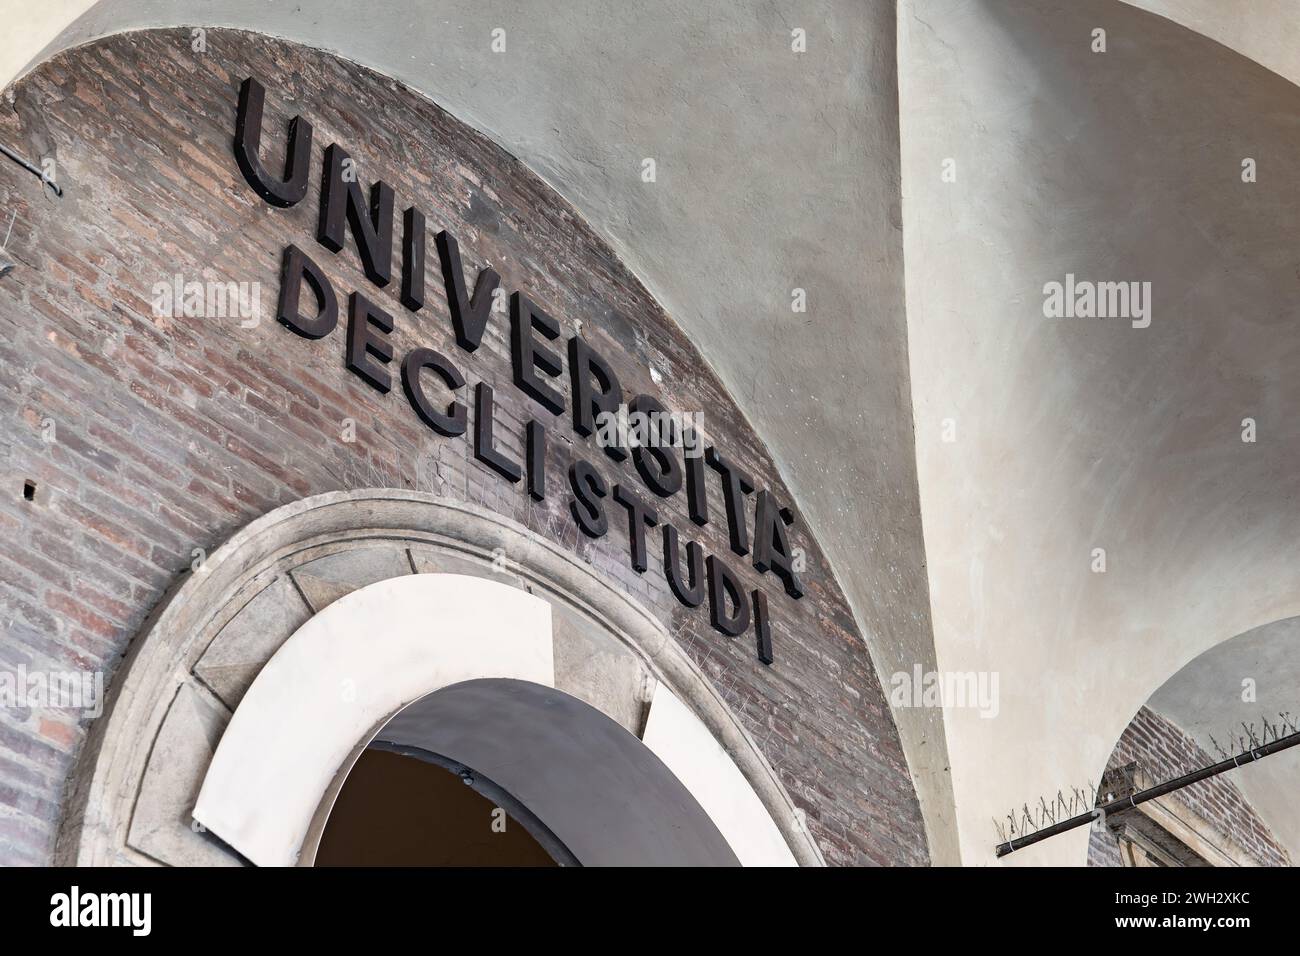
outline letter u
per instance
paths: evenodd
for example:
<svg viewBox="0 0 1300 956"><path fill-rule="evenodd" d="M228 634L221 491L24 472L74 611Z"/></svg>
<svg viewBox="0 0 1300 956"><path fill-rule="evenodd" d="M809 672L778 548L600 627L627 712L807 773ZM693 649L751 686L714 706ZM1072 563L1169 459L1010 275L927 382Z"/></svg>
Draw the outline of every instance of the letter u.
<svg viewBox="0 0 1300 956"><path fill-rule="evenodd" d="M663 528L664 558L664 573L671 590L681 603L688 607L699 607L704 599L704 569L703 554L699 545L693 541L688 542L686 547L688 571L688 578L683 578L677 529L670 524L665 524Z"/></svg>
<svg viewBox="0 0 1300 956"><path fill-rule="evenodd" d="M306 196L313 130L311 123L296 115L290 122L283 179L277 179L269 174L259 157L265 92L263 86L251 76L243 81L239 96L234 143L234 153L240 169L248 183L261 198L271 205L284 208L293 206Z"/></svg>

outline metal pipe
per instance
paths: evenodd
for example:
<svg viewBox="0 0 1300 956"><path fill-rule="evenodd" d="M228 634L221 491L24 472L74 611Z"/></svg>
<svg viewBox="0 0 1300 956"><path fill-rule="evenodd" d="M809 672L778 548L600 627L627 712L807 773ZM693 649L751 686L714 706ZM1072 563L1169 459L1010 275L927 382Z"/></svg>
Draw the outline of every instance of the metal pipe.
<svg viewBox="0 0 1300 956"><path fill-rule="evenodd" d="M1098 818L1115 810L1126 810L1208 778L1300 744L1300 731L1283 737L1207 767L1202 768L1126 797L1116 798L1089 811L1039 830L1020 839L1010 840L997 846L996 857L1001 857L1050 837L1087 824Z"/></svg>
<svg viewBox="0 0 1300 956"><path fill-rule="evenodd" d="M4 145L0 143L0 152L19 165L52 187L57 196L62 197L62 189L40 169Z"/></svg>

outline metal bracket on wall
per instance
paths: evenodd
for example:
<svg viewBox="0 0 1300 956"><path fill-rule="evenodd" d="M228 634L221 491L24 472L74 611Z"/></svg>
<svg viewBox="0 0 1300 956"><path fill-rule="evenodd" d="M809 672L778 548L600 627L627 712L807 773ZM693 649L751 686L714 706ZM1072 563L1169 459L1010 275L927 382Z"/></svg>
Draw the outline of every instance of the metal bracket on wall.
<svg viewBox="0 0 1300 956"><path fill-rule="evenodd" d="M9 259L4 255L12 230L14 224L16 220L17 210L14 210L3 244L0 244L0 277L5 276L15 268L15 263Z"/></svg>
<svg viewBox="0 0 1300 956"><path fill-rule="evenodd" d="M1218 763L1197 769L1142 791L1111 797L1085 812L997 845L995 855L999 858L1050 837L1092 823L1100 818L1104 821L1108 814L1123 811L1209 778L1300 744L1300 732L1284 713L1280 729L1293 731L1283 737L1273 725L1268 725L1275 736L1271 741L1262 740L1254 734L1252 725L1247 729L1248 738L1243 743L1241 752L1233 753Z"/></svg>
<svg viewBox="0 0 1300 956"><path fill-rule="evenodd" d="M0 144L0 152L41 180L43 184L49 185L57 196L62 197L62 189L39 168L2 144Z"/></svg>

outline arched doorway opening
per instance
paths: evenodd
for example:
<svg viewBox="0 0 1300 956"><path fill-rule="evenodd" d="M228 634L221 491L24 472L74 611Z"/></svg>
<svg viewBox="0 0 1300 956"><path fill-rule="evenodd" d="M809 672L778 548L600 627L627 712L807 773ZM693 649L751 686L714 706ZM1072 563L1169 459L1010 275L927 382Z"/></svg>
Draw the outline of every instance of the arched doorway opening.
<svg viewBox="0 0 1300 956"><path fill-rule="evenodd" d="M742 865L821 865L820 852L769 763L713 686L659 622L581 560L498 514L417 492L375 489L330 493L286 505L245 528L208 559L203 574L189 577L141 636L83 755L60 840L59 859L86 864L294 865L312 862L331 807L363 751L396 715L423 698L470 682L501 679L528 683L591 707L667 767L712 822ZM441 743L428 748L506 786L529 808L543 805L476 755Z"/></svg>
<svg viewBox="0 0 1300 956"><path fill-rule="evenodd" d="M338 796L316 854L315 866L450 866L533 867L568 865L562 847L549 846L533 835L533 829L484 790L487 780L470 768L455 767L372 745L362 752Z"/></svg>
<svg viewBox="0 0 1300 956"><path fill-rule="evenodd" d="M490 860L505 857L506 841L490 842L511 831L512 822L528 833L538 848L560 865L651 865L736 866L739 862L724 836L686 787L646 744L595 708L557 689L529 681L493 678L467 681L437 690L404 707L377 732L351 768L332 806L325 812L315 862L366 862L343 852L350 835L369 826L357 813L364 807L371 819L386 815L385 795L396 808L406 808L412 798L384 786L401 778L441 802L414 808L413 828L428 837L427 856L434 859L458 849L468 853L485 850ZM449 780L481 796L480 801L446 793ZM362 858L381 852L379 847L364 851ZM411 767L409 759L425 764L429 769ZM414 854L412 847L392 852ZM391 820L380 832L391 833Z"/></svg>

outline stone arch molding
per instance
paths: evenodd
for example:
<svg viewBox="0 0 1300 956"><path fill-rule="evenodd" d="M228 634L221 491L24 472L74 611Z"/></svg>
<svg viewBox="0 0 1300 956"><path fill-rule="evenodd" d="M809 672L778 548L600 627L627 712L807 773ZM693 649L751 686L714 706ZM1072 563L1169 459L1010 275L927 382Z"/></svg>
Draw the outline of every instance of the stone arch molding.
<svg viewBox="0 0 1300 956"><path fill-rule="evenodd" d="M327 808L357 753L394 711L436 688L474 677L513 677L556 688L598 709L638 737L673 771L717 825L743 864L824 864L776 774L710 683L656 619L581 560L504 517L468 504L413 491L373 489L317 495L280 507L242 529L181 584L146 623L116 677L106 714L94 723L75 770L55 856L66 865L294 863L317 836ZM312 708L321 732L293 793L274 794L253 747L283 760L308 714L292 707ZM358 708L340 707L339 693L283 696L308 658L321 665L320 681L377 681ZM489 625L474 622L477 650L453 639L471 604L488 609ZM231 802L239 792L279 819L267 830ZM434 611L450 626L417 653ZM373 652L383 626L403 623L388 648ZM311 657L310 642L324 635L331 649ZM253 776L231 788L245 759ZM281 721L287 733L267 734L266 719ZM355 629L358 612L378 626ZM349 676L336 672L344 658L352 662Z"/></svg>
<svg viewBox="0 0 1300 956"><path fill-rule="evenodd" d="M292 865L297 863L317 811L338 775L351 768L357 743L370 743L378 724L424 694L475 678L510 678L555 686L550 603L521 589L489 579L459 574L432 573L399 576L369 584L332 602L295 631L262 668L234 712L206 772L193 817L257 865Z"/></svg>

